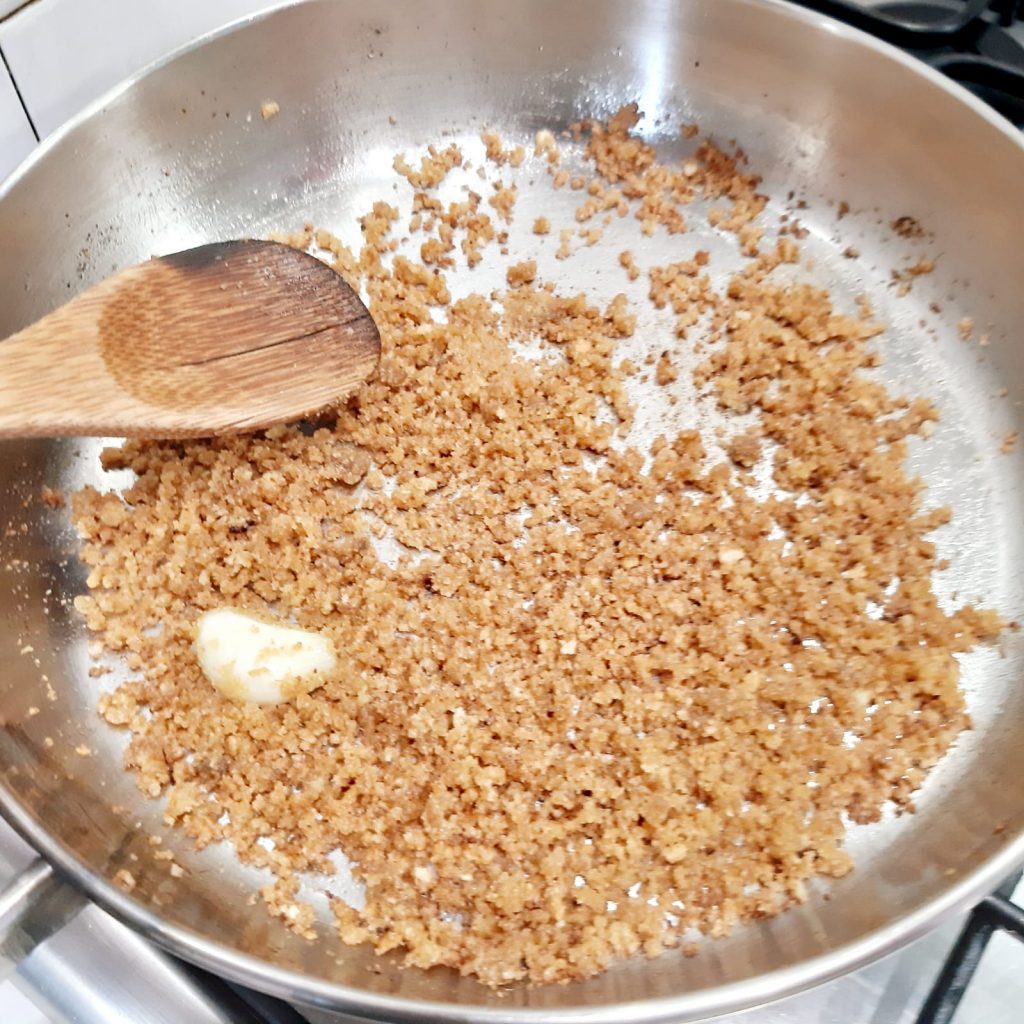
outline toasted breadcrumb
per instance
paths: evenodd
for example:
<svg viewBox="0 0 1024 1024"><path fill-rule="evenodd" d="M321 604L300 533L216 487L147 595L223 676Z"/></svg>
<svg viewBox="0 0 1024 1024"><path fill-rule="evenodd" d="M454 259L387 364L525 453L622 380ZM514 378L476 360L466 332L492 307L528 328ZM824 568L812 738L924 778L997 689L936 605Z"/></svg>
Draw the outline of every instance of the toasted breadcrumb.
<svg viewBox="0 0 1024 1024"><path fill-rule="evenodd" d="M513 210L518 191L516 185L506 186L500 182L494 184L495 194L487 201L495 210L502 221L507 224L511 223Z"/></svg>
<svg viewBox="0 0 1024 1024"><path fill-rule="evenodd" d="M756 434L746 433L737 436L731 440L727 447L727 453L732 461L743 468L750 468L757 463L761 455L761 440Z"/></svg>
<svg viewBox="0 0 1024 1024"><path fill-rule="evenodd" d="M549 219L546 217L539 217L534 220L532 230L535 235L545 235L549 233L551 227Z"/></svg>
<svg viewBox="0 0 1024 1024"><path fill-rule="evenodd" d="M453 144L440 151L433 145L429 146L426 154L421 160L418 171L408 164L403 155L396 155L393 161L393 166L396 171L408 180L413 187L419 189L435 189L444 179L452 168L462 166L463 154L457 145Z"/></svg>
<svg viewBox="0 0 1024 1024"><path fill-rule="evenodd" d="M366 294L383 341L380 367L327 426L200 441L131 441L102 461L136 474L123 497L86 488L71 500L91 592L74 600L87 625L136 676L98 699L105 720L131 732L124 762L145 795L166 797L165 819L202 846L229 839L242 861L274 871L261 894L271 913L312 939L316 914L299 897L299 873L332 871L331 853L342 849L367 890L363 910L333 901L340 941L402 952L410 966L447 966L492 986L589 978L622 957L699 948L682 937L691 928L713 937L807 899L807 881L849 872L843 821L875 822L888 802L906 811L926 774L968 723L956 657L1004 628L997 614L967 606L946 612L931 587L938 556L928 534L950 518L904 469L906 439L936 419L931 402L896 398L869 372L879 361L871 312L842 313L823 290L772 274L800 257L792 235L771 245L749 230L766 202L743 157L701 142L684 169L660 163L628 107L608 121L574 126L599 185L590 198L618 189L642 232L685 233L681 210L701 196L715 203L714 224L738 237L749 257L739 274L712 282L707 252L650 269L650 301L671 312L680 337L707 319L692 383L721 411L758 421L722 461L694 428L670 430L644 450L619 443L633 419L618 342L636 330L636 311L624 295L596 298L535 286L529 260L508 269L509 291L451 299L443 260L475 265L496 233L476 194L448 207L418 192L412 213L438 242L419 262L393 252L399 210L381 201L362 219L363 245L358 254L310 226L294 236L332 252L338 272ZM205 681L191 648L197 615L227 604L323 633L345 657L319 689L272 708L229 702ZM774 496L760 500L742 481L768 441ZM397 562L378 558L376 545L387 536L399 546ZM682 371L665 356L653 372L664 381ZM545 360L518 356L523 341L540 344ZM558 255L568 258L575 227L564 228Z"/></svg>
<svg viewBox="0 0 1024 1024"><path fill-rule="evenodd" d="M46 506L53 509L63 508L65 504L65 497L62 491L45 486L41 489L40 498L41 502Z"/></svg>
<svg viewBox="0 0 1024 1024"><path fill-rule="evenodd" d="M632 251L626 250L619 253L619 262L622 267L626 269L627 275L630 281L636 280L640 275L640 270L636 263Z"/></svg>
<svg viewBox="0 0 1024 1024"><path fill-rule="evenodd" d="M1000 446L1000 453L1007 455L1012 454L1015 450L1018 438L1018 431L1011 431L1005 435Z"/></svg>
<svg viewBox="0 0 1024 1024"><path fill-rule="evenodd" d="M898 235L907 239L914 239L923 237L924 231L919 222L914 218L905 214L891 222L891 229Z"/></svg>
<svg viewBox="0 0 1024 1024"><path fill-rule="evenodd" d="M280 105L275 101L266 101L261 104L260 112L263 119L268 120L277 115L280 111Z"/></svg>
<svg viewBox="0 0 1024 1024"><path fill-rule="evenodd" d="M509 150L503 149L501 137L498 133L488 131L481 134L480 139L484 142L486 158L499 165L507 164L515 168L520 166L525 158L526 152L524 147L518 144Z"/></svg>
<svg viewBox="0 0 1024 1024"><path fill-rule="evenodd" d="M537 265L535 260L528 260L510 266L506 275L508 284L513 287L532 283L535 279L536 275Z"/></svg>
<svg viewBox="0 0 1024 1024"><path fill-rule="evenodd" d="M657 362L655 373L655 380L658 385L665 386L677 380L679 375L677 370L672 363L667 352L663 352Z"/></svg>
<svg viewBox="0 0 1024 1024"><path fill-rule="evenodd" d="M890 277L898 286L898 295L903 296L909 293L913 280L917 277L934 272L935 265L933 260L927 259L919 259L916 263L901 270L893 270Z"/></svg>

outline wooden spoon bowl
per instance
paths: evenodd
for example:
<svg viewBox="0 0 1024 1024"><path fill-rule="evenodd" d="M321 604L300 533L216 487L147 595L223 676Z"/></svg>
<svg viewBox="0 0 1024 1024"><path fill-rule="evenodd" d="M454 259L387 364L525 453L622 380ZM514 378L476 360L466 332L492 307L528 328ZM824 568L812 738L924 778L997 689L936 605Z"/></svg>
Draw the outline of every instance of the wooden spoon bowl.
<svg viewBox="0 0 1024 1024"><path fill-rule="evenodd" d="M374 372L380 357L380 333L359 297L332 268L307 253L276 242L244 240L215 243L154 259L114 275L0 344L0 437L84 435L190 437L229 433L274 425L319 410L348 394Z"/></svg>

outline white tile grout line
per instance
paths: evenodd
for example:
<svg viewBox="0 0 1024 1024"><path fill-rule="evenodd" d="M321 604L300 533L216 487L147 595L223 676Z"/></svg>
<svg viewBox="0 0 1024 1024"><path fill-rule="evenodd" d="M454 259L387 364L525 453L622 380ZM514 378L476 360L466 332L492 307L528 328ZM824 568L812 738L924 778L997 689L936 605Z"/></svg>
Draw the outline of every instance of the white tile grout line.
<svg viewBox="0 0 1024 1024"><path fill-rule="evenodd" d="M0 64L10 79L20 105L28 122L30 128L37 142L41 139L38 131L23 97L18 83L3 51L0 46ZM37 2L37 0L26 0L0 18L0 24Z"/></svg>
<svg viewBox="0 0 1024 1024"><path fill-rule="evenodd" d="M10 79L20 105L28 122L30 128L37 142L40 140L40 136L27 106L21 92L16 79L4 54L1 46L0 48L0 64Z"/></svg>

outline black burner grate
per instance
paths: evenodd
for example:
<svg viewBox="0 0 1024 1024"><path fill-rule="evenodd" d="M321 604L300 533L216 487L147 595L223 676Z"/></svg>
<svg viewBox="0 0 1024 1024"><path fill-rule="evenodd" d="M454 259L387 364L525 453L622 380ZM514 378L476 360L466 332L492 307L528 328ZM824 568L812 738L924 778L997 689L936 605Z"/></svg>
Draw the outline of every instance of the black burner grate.
<svg viewBox="0 0 1024 1024"><path fill-rule="evenodd" d="M1018 873L992 895L983 900L974 908L941 970L916 1020L916 1024L950 1024L963 997L980 963L988 943L996 930L1001 929L1024 943L1024 910L1009 900L1022 876Z"/></svg>
<svg viewBox="0 0 1024 1024"><path fill-rule="evenodd" d="M1007 30L1024 19L1024 0L905 0L868 5L851 0L797 0L801 5L829 15L907 50L966 87L1024 130L1024 44ZM1019 37L1024 41L1024 25Z"/></svg>

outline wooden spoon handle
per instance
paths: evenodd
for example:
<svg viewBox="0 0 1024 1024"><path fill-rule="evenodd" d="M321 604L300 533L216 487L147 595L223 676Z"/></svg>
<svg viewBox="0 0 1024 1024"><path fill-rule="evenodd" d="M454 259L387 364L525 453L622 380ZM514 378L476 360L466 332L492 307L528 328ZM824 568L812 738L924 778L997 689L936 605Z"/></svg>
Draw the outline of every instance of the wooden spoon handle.
<svg viewBox="0 0 1024 1024"><path fill-rule="evenodd" d="M0 343L0 438L21 437L64 436L104 432L97 429L105 420L112 424L138 420L142 429L150 422L150 408L123 391L110 374L99 348L97 317L106 300L110 282L104 282Z"/></svg>

